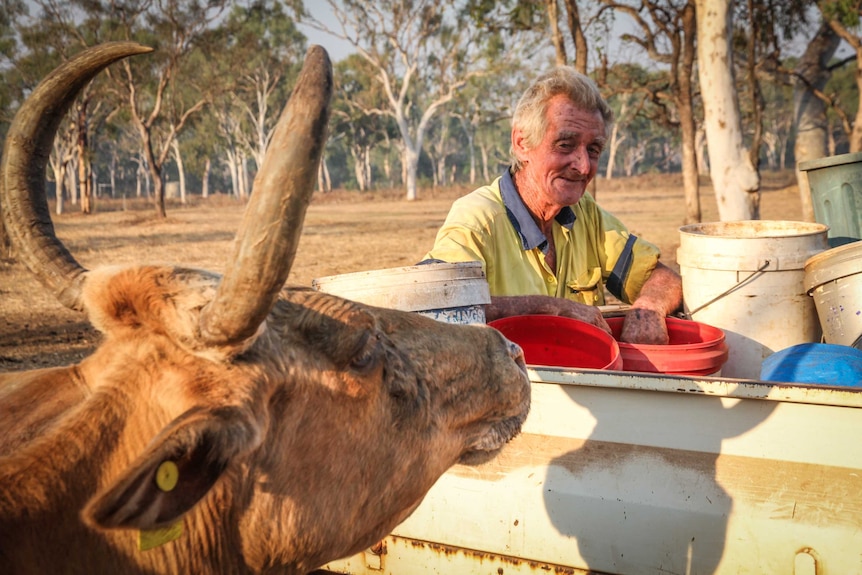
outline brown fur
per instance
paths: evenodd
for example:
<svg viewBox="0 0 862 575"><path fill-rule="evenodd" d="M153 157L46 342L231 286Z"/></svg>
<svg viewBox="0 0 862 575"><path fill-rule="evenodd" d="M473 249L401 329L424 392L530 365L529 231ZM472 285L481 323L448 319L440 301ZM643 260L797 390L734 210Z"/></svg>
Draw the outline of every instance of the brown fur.
<svg viewBox="0 0 862 575"><path fill-rule="evenodd" d="M284 290L257 336L238 349L202 350L193 342L200 308L211 299L219 278L207 273L161 267L137 267L91 272L83 294L91 321L104 332L104 343L78 366L0 375L0 573L301 573L375 543L413 510L439 475L485 440L499 446L518 430L529 406L529 386L520 352L487 326L453 326L408 313L369 307L306 289ZM148 551L137 551L138 530L172 524L178 517L184 526L181 538ZM153 472L164 459L176 461L180 471L178 486L168 494L154 487Z"/></svg>

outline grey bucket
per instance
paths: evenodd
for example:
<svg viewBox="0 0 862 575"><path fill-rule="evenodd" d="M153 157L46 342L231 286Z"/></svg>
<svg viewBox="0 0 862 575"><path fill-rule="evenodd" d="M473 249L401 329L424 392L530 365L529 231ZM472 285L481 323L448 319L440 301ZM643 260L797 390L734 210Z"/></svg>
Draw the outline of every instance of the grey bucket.
<svg viewBox="0 0 862 575"><path fill-rule="evenodd" d="M825 157L798 163L799 170L807 173L816 222L829 225L828 239L830 247L836 247L862 239L862 152Z"/></svg>

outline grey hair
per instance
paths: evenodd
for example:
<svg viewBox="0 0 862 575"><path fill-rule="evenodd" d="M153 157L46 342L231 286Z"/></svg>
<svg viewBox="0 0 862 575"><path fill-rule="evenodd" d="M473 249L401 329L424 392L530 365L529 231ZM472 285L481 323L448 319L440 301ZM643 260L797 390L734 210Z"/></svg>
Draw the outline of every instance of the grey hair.
<svg viewBox="0 0 862 575"><path fill-rule="evenodd" d="M546 113L549 101L555 96L563 94L579 108L589 112L599 111L605 124L605 135L607 136L614 119L613 111L601 95L595 83L589 77L578 72L572 66L561 66L539 76L522 95L517 104L512 119L512 128L517 128L524 134L527 146L533 148L541 142L547 128ZM522 165L515 153L514 146L510 146L510 154L514 173L521 169Z"/></svg>

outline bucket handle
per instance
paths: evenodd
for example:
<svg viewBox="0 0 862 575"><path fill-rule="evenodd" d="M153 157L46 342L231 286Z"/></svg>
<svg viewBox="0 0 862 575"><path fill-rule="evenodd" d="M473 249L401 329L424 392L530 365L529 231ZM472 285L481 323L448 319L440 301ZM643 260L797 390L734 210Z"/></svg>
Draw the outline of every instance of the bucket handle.
<svg viewBox="0 0 862 575"><path fill-rule="evenodd" d="M748 276L731 287L707 302L701 305L694 310L685 312L686 319L691 319L694 314L711 305L717 301L727 296L754 279L758 275L763 274L765 270L769 267L771 262L767 259L753 272Z"/></svg>

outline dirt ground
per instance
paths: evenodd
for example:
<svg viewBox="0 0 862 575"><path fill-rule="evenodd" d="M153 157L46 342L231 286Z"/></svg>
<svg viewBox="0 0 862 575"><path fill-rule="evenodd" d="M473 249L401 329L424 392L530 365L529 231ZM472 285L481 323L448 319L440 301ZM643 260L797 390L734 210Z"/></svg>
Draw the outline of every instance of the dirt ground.
<svg viewBox="0 0 862 575"><path fill-rule="evenodd" d="M406 202L400 190L370 194L345 192L317 195L309 208L295 262L287 284L309 286L313 278L367 270L414 265L432 245L437 229L442 223L453 199L470 190L466 187L420 190L416 201ZM231 241L240 221L242 204L224 197L214 197L185 206L169 205L167 220L154 220L151 208L144 202L116 202L98 199L95 214L86 216L74 212L53 217L57 234L84 267L91 269L102 265L144 263L174 263L222 272L230 255ZM20 263L0 261L0 372L67 364L81 360L99 343L100 335L88 325L85 315L68 310L54 300ZM598 202L621 218L633 232L660 246L665 263L676 269L675 257L684 216L682 183L680 175L651 175L598 181ZM800 201L792 172L764 173L761 216L765 220L797 220L801 218ZM701 182L702 222L718 220L715 197L707 179Z"/></svg>

